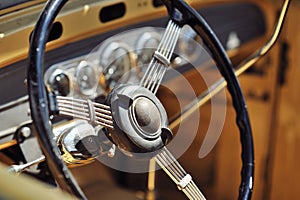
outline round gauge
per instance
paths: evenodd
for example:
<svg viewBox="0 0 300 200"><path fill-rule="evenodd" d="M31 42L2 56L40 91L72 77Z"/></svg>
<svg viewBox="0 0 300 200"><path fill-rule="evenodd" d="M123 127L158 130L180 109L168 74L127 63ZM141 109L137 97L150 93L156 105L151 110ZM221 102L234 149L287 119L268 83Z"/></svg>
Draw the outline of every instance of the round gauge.
<svg viewBox="0 0 300 200"><path fill-rule="evenodd" d="M100 62L103 67L103 71L101 76L100 79L100 83L102 87L106 90L110 90L118 83L123 83L127 82L130 76L130 70L134 67L136 66L134 62L134 56L129 47L125 44L124 43L112 42L104 48L101 54Z"/></svg>
<svg viewBox="0 0 300 200"><path fill-rule="evenodd" d="M195 54L196 52L200 52L199 47L199 42L201 45L202 41L202 40L191 27L187 26L183 26L181 32L181 36L179 42L178 49L178 53L182 54L186 57L190 59L194 59L200 54Z"/></svg>
<svg viewBox="0 0 300 200"><path fill-rule="evenodd" d="M138 57L138 64L141 65L147 64L150 63L151 60L154 53L157 48L160 41L160 35L156 32L145 32L139 37L137 41L136 46Z"/></svg>
<svg viewBox="0 0 300 200"><path fill-rule="evenodd" d="M77 67L75 74L77 84L80 92L85 95L90 96L94 94L96 90L98 81L97 79L95 67L89 62L85 61L81 61L79 65Z"/></svg>
<svg viewBox="0 0 300 200"><path fill-rule="evenodd" d="M52 91L59 95L66 96L70 93L71 83L71 81L69 77L63 70L59 69L55 69L49 76L47 81L47 85L50 87L51 91Z"/></svg>

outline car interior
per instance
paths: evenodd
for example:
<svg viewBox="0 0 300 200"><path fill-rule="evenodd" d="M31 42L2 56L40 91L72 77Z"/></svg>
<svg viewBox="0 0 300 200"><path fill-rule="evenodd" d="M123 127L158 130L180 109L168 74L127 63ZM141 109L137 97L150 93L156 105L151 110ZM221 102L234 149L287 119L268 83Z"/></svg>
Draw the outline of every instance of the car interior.
<svg viewBox="0 0 300 200"><path fill-rule="evenodd" d="M300 177L298 155L300 149L298 100L300 93L297 82L300 45L299 11L300 1L294 0L42 0L0 0L0 199L108 199L141 200L218 199L222 200L237 199L300 199L297 183Z"/></svg>

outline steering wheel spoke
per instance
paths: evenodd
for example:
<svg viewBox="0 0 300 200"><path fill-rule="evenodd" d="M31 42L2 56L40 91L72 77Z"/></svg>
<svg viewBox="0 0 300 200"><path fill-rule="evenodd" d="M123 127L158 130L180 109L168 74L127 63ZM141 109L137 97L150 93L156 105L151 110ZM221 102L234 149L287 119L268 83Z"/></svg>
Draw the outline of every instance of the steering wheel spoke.
<svg viewBox="0 0 300 200"><path fill-rule="evenodd" d="M179 190L182 190L189 199L193 199L204 200L205 198L204 196L192 179L191 175L187 173L176 159L169 150L165 147L153 158L156 162L165 172L173 181L177 186Z"/></svg>
<svg viewBox="0 0 300 200"><path fill-rule="evenodd" d="M152 58L142 79L140 83L141 86L143 86L149 90L153 93L156 94L157 91L166 71L168 66L170 65L171 59L172 56L180 33L181 27L180 27L171 20L170 20L168 24L165 32L159 44L157 49L154 53Z"/></svg>
<svg viewBox="0 0 300 200"><path fill-rule="evenodd" d="M90 100L86 100L71 98L69 97L57 96L57 103L59 115L62 115L72 117L89 121L92 124L100 125L107 128L113 129L113 120L112 118L110 106L108 106L104 104L97 103Z"/></svg>

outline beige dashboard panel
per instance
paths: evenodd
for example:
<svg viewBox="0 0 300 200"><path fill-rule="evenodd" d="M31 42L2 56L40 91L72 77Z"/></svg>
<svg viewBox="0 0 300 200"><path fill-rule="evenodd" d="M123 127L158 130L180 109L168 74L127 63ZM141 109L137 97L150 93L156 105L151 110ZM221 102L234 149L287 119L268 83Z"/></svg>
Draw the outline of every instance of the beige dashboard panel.
<svg viewBox="0 0 300 200"><path fill-rule="evenodd" d="M136 23L161 17L167 14L164 6L157 8L153 6L152 0L139 0L135 1L129 0L124 1L112 0L106 0L102 1L94 0L87 1L73 0L66 5L56 20L62 24L63 28L63 32L60 38L49 43L47 47L49 50L71 42L77 41L90 36L101 33L120 27ZM0 14L0 68L27 57L30 35L41 11L44 5L44 1L38 1L38 3L25 8L16 12L10 10L5 13ZM124 3L126 8L124 16L115 20L104 23L100 22L99 17L99 12L102 8L117 3ZM199 5L202 1L195 1L191 0L193 6Z"/></svg>

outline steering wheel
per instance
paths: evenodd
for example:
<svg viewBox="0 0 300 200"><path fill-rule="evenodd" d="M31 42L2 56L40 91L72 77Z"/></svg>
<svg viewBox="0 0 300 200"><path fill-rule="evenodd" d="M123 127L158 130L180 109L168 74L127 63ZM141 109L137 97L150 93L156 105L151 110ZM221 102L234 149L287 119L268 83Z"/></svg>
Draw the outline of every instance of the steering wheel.
<svg viewBox="0 0 300 200"><path fill-rule="evenodd" d="M218 39L212 30L202 17L192 8L182 0L163 0L168 11L170 19L165 35L155 53L139 85L122 84L114 88L107 97L105 104L96 103L89 100L70 99L54 95L47 91L44 82L44 58L45 48L52 24L67 0L52 0L47 2L39 18L31 38L27 79L31 113L32 119L37 131L37 137L52 173L61 188L82 199L86 198L69 170L53 137L50 119L50 115L64 113L73 117L75 112L71 110L60 110L60 104L65 103L76 102L85 108L88 112L88 116L79 115L78 118L86 119L91 123L95 123L104 127L107 137L119 148L127 152L149 153L159 165L163 168L182 191L191 199L204 199L203 195L192 179L191 175L187 174L165 145L172 139L172 133L168 127L168 122L166 112L160 101L155 95L170 61L181 27L188 24L202 39L211 53L221 74L227 82L228 90L232 98L233 105L236 112L236 123L239 129L242 149L242 163L241 182L239 190L239 199L250 199L253 186L254 160L252 134L247 109L242 92L230 61Z"/></svg>

